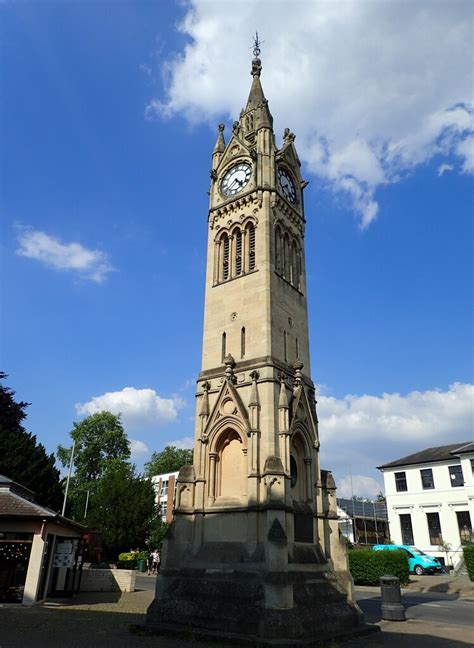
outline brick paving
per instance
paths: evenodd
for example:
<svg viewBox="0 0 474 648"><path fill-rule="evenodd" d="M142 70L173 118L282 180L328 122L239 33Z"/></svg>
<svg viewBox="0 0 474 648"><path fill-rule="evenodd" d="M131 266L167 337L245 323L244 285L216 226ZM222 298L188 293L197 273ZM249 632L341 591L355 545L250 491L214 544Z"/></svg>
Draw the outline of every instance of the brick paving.
<svg viewBox="0 0 474 648"><path fill-rule="evenodd" d="M131 593L81 593L71 600L51 601L32 607L9 605L0 605L0 648L149 648L197 648L209 645L213 648L224 648L225 642L187 641L170 637L152 636L139 636L130 632L130 625L144 625L146 610L154 595L153 590L142 590ZM329 642L327 647L357 648L472 648L474 641L471 629L416 620L409 620L403 623L378 622L383 632L355 640L339 643Z"/></svg>

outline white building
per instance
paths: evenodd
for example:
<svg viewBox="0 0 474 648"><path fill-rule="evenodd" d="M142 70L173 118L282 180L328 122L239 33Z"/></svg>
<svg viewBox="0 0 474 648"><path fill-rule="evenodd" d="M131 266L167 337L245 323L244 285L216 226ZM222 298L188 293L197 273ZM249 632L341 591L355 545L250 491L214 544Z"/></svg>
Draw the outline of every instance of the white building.
<svg viewBox="0 0 474 648"><path fill-rule="evenodd" d="M151 478L156 494L156 502L160 509L161 515L164 522L170 523L172 519L174 506L176 483L179 471L157 475Z"/></svg>
<svg viewBox="0 0 474 648"><path fill-rule="evenodd" d="M423 551L440 559L449 565L456 566L462 555L462 545L472 540L472 522L474 518L474 442L469 442L437 447L432 447L378 467L383 472L391 539L396 544L414 545Z"/></svg>

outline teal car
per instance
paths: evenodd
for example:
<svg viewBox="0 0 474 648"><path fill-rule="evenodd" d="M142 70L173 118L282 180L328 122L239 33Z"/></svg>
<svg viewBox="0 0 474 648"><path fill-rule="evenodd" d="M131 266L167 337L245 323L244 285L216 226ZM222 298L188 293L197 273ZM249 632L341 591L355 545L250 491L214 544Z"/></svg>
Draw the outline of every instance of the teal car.
<svg viewBox="0 0 474 648"><path fill-rule="evenodd" d="M435 558L426 554L414 546L402 545L375 545L371 548L375 551L386 550L402 550L407 554L409 571L418 575L438 573L444 571L443 565Z"/></svg>

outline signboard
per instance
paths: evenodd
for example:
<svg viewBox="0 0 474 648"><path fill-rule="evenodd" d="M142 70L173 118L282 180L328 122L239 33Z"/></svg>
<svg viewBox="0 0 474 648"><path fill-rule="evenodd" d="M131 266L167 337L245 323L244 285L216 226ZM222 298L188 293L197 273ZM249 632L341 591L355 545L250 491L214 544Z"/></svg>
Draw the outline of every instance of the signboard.
<svg viewBox="0 0 474 648"><path fill-rule="evenodd" d="M53 561L53 567L64 567L68 568L72 567L74 562L73 545L73 541L65 541L57 543L56 550Z"/></svg>

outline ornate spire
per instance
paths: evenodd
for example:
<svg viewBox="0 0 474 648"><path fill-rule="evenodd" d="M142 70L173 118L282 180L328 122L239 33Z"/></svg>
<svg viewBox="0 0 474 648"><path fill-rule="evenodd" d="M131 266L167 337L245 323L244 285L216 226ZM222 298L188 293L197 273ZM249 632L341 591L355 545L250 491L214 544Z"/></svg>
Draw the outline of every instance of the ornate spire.
<svg viewBox="0 0 474 648"><path fill-rule="evenodd" d="M207 381L205 381L202 386L203 388L203 395L201 409L199 416L201 417L208 418L210 413L209 402L209 397L208 393L210 388L210 383Z"/></svg>
<svg viewBox="0 0 474 648"><path fill-rule="evenodd" d="M258 379L260 375L257 370L251 372L250 376L252 379L252 386L249 404L249 407L256 407L260 405L259 401L257 383Z"/></svg>
<svg viewBox="0 0 474 648"><path fill-rule="evenodd" d="M218 133L213 153L223 153L225 149L225 143L223 134L225 127L226 126L222 123L221 122L218 126Z"/></svg>
<svg viewBox="0 0 474 648"><path fill-rule="evenodd" d="M285 374L281 372L280 377L280 392L278 408L281 409L289 409L289 405L285 381Z"/></svg>
<svg viewBox="0 0 474 648"><path fill-rule="evenodd" d="M260 49L261 43L257 32L254 38L253 52L254 56L252 63L251 74L253 78L252 84L246 106L242 113L240 123L245 133L259 130L258 129L263 127L272 128L273 123L273 119L268 107L268 102L264 94L260 79L262 64L259 56L261 51ZM246 117L251 116L250 120Z"/></svg>

